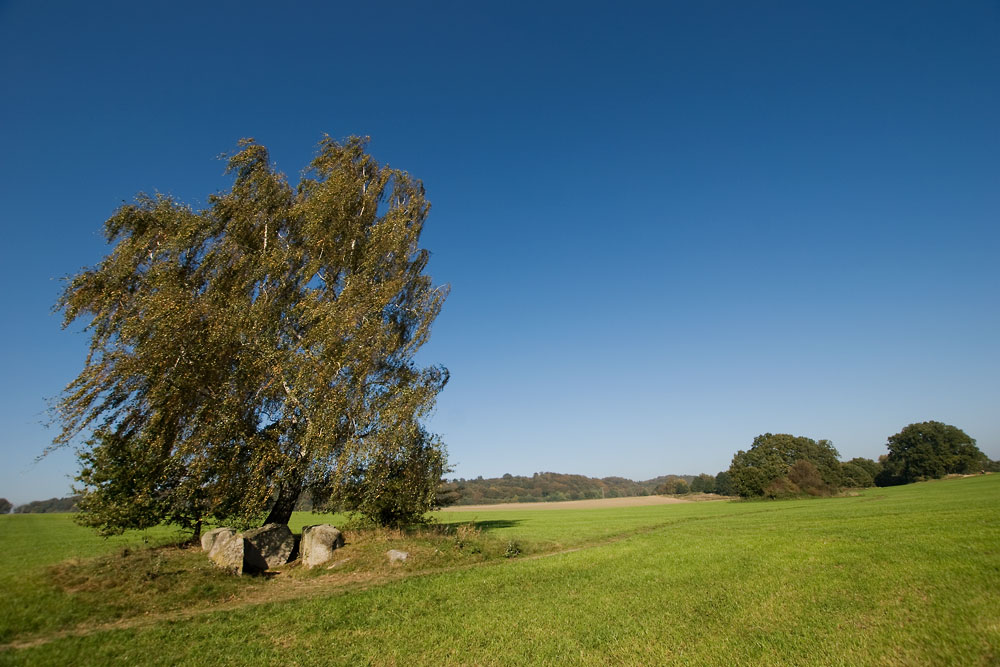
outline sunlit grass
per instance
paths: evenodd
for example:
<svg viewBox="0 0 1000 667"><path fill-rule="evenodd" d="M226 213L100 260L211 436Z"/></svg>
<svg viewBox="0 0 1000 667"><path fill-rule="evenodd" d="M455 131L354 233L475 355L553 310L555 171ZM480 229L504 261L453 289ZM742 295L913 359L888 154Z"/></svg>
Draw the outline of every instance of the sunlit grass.
<svg viewBox="0 0 1000 667"><path fill-rule="evenodd" d="M494 522L466 532L492 549L513 541L530 545L527 553L510 559L494 552L480 558L455 547L457 530L440 529L438 535L369 534L354 541L359 552L368 543L376 556L391 542L411 540L414 557L407 570L369 585L120 630L106 630L0 654L0 660L38 664L102 664L125 661L152 664L267 664L281 661L302 664L665 664L997 664L1000 650L1000 474L868 491L856 497L786 502L716 503L596 510L484 512L477 520ZM448 543L450 551L441 569L432 568L433 551ZM441 513L441 523L467 523L470 515ZM290 573L306 588L323 575ZM282 585L274 580L252 585Z"/></svg>

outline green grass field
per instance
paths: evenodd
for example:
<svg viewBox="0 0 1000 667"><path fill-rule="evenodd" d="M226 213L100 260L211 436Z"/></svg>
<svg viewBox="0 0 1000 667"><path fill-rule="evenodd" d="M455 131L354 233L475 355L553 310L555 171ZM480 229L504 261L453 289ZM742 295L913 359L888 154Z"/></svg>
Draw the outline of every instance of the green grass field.
<svg viewBox="0 0 1000 667"><path fill-rule="evenodd" d="M417 534L349 533L343 566L307 572L294 567L273 578L231 578L211 569L197 550L148 548L171 540L168 529L105 541L72 524L66 515L0 516L1 663L8 664L513 664L816 664L987 665L1000 663L1000 474L865 491L856 497L778 502L720 502L593 510L489 511L477 515L478 529L469 529L470 514L440 512L440 527ZM411 550L411 563L391 569L380 555L393 546ZM294 527L318 521L314 515L296 515Z"/></svg>

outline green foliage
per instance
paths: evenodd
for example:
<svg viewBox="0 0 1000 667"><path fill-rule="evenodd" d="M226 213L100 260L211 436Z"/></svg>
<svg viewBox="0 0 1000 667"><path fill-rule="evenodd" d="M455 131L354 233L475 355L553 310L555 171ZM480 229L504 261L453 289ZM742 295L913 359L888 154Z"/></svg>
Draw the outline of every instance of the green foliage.
<svg viewBox="0 0 1000 667"><path fill-rule="evenodd" d="M5 498L0 498L0 514L7 514L11 512L12 508L12 503Z"/></svg>
<svg viewBox="0 0 1000 667"><path fill-rule="evenodd" d="M409 505L430 507L420 486L389 484L377 452L406 449L448 378L445 368L419 368L413 361L448 293L423 274L430 254L418 244L429 209L421 183L402 171L382 166L366 153L366 141L354 137L342 144L326 137L303 180L294 188L271 166L266 148L246 139L227 163L234 180L231 191L211 196L206 210L197 211L166 196L138 196L136 203L121 207L104 225L111 253L97 265L71 278L59 301L66 326L82 318L92 339L84 370L64 391L55 412L63 427L53 446L65 446L81 433L87 437L81 456L81 520L107 534L166 521L188 527L208 518L238 525L287 520L304 488L338 490L365 469L382 489L416 493ZM440 455L418 457L433 475L444 452L431 440Z"/></svg>
<svg viewBox="0 0 1000 667"><path fill-rule="evenodd" d="M716 481L715 477L703 473L692 479L690 485L690 489L692 493L716 493Z"/></svg>
<svg viewBox="0 0 1000 667"><path fill-rule="evenodd" d="M802 493L814 496L829 496L833 490L823 479L815 465L807 460L799 459L788 468L787 479L792 484Z"/></svg>
<svg viewBox="0 0 1000 667"><path fill-rule="evenodd" d="M882 470L882 464L878 461L861 457L856 457L847 462L847 463L861 468L867 472L873 478Z"/></svg>
<svg viewBox="0 0 1000 667"><path fill-rule="evenodd" d="M815 467L820 479L830 492L842 486L843 478L837 451L829 440L815 441L807 437L767 433L757 437L748 451L740 450L734 457L729 470L734 490L742 497L784 496L794 493L795 481L790 485L781 480L788 477L791 467L798 461L807 461Z"/></svg>
<svg viewBox="0 0 1000 667"><path fill-rule="evenodd" d="M736 491L733 485L731 476L728 470L717 473L715 480L715 493L719 495L730 496L736 495Z"/></svg>
<svg viewBox="0 0 1000 667"><path fill-rule="evenodd" d="M193 478L184 476L184 466L175 461L167 460L140 435L130 438L109 428L102 428L89 440L90 448L77 453L82 465L76 480L83 485L78 502L80 513L76 518L79 523L95 528L103 535L117 534L126 529L139 530L151 528L165 522L191 530L209 513L205 490L194 484ZM242 521L238 527L247 527L250 522Z"/></svg>
<svg viewBox="0 0 1000 667"><path fill-rule="evenodd" d="M884 462L884 470L876 478L877 485L882 486L939 478L947 474L967 474L983 470L989 461L976 445L976 441L957 427L934 421L909 424L898 433L888 438L889 453Z"/></svg>
<svg viewBox="0 0 1000 667"><path fill-rule="evenodd" d="M460 502L464 486L457 483L449 483L446 479L442 478L437 484L434 503L437 507L444 508L454 505Z"/></svg>
<svg viewBox="0 0 1000 667"><path fill-rule="evenodd" d="M876 476L881 472L882 466L879 462L864 458L857 457L841 464L842 471L844 480L843 485L849 488L866 488L874 486Z"/></svg>
<svg viewBox="0 0 1000 667"><path fill-rule="evenodd" d="M803 494L800 488L786 476L782 476L776 478L770 482L762 495L768 498L775 499L789 499L801 497Z"/></svg>
<svg viewBox="0 0 1000 667"><path fill-rule="evenodd" d="M447 471L443 445L421 427L416 427L402 438L397 432L394 439L374 447L342 466L334 487L325 495L336 500L333 507L350 512L355 512L383 526L399 526L421 522L426 512L439 506L436 502L441 476Z"/></svg>

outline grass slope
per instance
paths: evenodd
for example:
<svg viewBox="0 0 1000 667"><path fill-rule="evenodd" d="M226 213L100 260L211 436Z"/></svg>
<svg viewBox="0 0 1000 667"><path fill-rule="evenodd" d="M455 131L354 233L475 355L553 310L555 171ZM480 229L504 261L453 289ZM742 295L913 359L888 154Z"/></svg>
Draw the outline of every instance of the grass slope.
<svg viewBox="0 0 1000 667"><path fill-rule="evenodd" d="M528 544L525 554L576 546L579 550L466 564L453 555L449 571L419 574L421 563L407 564L414 576L372 582L365 587L154 622L141 627L99 630L84 636L66 636L35 647L0 652L0 662L15 664L102 664L125 661L146 664L393 664L658 663L725 664L997 664L1000 650L1000 474L867 491L857 497L789 502L709 503L614 509L491 512L485 531L495 542ZM10 527L19 517L1 517L0 534L4 541L4 608L17 601L32 603L32 613L73 608L72 595L46 585L44 565L29 566L30 581L10 600L10 550L29 556L21 534ZM282 583L260 579L244 584L265 592ZM440 513L442 522L467 522L468 515ZM51 631L78 618L64 613L61 622L40 624ZM80 547L94 552L115 547L80 540ZM32 636L34 630L14 624L12 638ZM48 560L59 560L75 550L61 545Z"/></svg>

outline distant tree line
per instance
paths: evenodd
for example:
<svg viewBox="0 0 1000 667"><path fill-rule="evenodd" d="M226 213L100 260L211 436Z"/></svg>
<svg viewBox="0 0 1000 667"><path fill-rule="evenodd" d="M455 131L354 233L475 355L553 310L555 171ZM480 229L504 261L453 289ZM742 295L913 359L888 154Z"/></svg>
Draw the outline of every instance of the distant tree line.
<svg viewBox="0 0 1000 667"><path fill-rule="evenodd" d="M663 478L637 482L623 477L594 478L580 475L545 472L538 472L529 477L506 474L498 478L452 479L442 484L438 490L439 504L445 505L449 499L459 505L504 503L509 502L543 502L652 495Z"/></svg>
<svg viewBox="0 0 1000 667"><path fill-rule="evenodd" d="M696 476L684 475L668 475L662 478L662 482L656 486L655 493L662 495L713 494L728 496L734 495L733 489L728 471L723 471L714 476L703 473Z"/></svg>
<svg viewBox="0 0 1000 667"><path fill-rule="evenodd" d="M621 477L594 478L581 475L541 472L528 476L504 475L498 478L486 478L441 480L435 491L434 506L544 502L654 495L712 494L750 498L787 498L834 495L845 489L903 484L957 474L1000 471L1000 461L991 461L961 429L939 422L932 421L909 425L888 439L888 453L875 460L858 457L842 462L832 442L787 434L763 434L756 437L748 450L736 452L729 468L714 475L666 475L643 481L635 481ZM15 513L77 512L78 496L30 502L15 508ZM313 511L312 496L307 492L300 497L295 509L299 511ZM0 514L10 512L10 502L0 498Z"/></svg>
<svg viewBox="0 0 1000 667"><path fill-rule="evenodd" d="M34 501L14 507L14 513L59 513L74 512L78 511L78 504L79 496L72 496L63 498L52 498L45 500Z"/></svg>
<svg viewBox="0 0 1000 667"><path fill-rule="evenodd" d="M888 454L879 457L878 461L862 458L841 462L837 451L830 441L790 435L766 433L755 438L751 447L737 452L728 471L733 491L744 498L785 498L834 495L844 489L894 485L939 478L949 474L966 474L1000 470L1000 462L990 461L976 445L975 440L956 427L934 421L909 425L888 439Z"/></svg>

